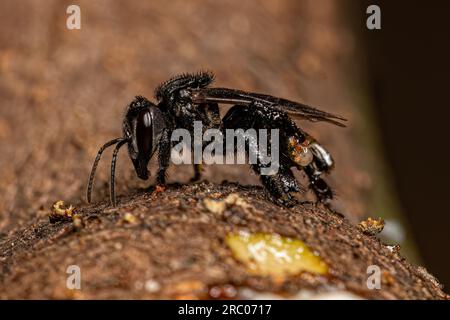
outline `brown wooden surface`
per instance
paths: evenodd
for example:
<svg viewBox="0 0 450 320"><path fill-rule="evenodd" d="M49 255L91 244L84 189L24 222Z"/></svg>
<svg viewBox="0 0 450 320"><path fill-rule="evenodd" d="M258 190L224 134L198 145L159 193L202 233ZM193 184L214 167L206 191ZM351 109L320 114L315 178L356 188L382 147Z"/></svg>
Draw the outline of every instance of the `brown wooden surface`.
<svg viewBox="0 0 450 320"><path fill-rule="evenodd" d="M137 93L152 98L154 88L161 82L178 73L209 69L216 73L216 85L265 93L304 102L347 117L349 126L343 129L324 124L299 123L328 148L336 159L336 169L327 179L339 195L332 206L354 222L367 215L376 178L368 172L374 162L372 149L364 143L367 134L363 119L363 109L355 98L358 76L357 43L335 1L318 1L264 1L260 2L214 1L160 1L144 2L80 1L83 29L70 31L65 28L66 8L70 3L62 1L2 1L0 8L0 196L1 261L3 286L16 286L6 297L64 297L56 285L62 266L56 266L75 257L115 258L89 270L95 275L99 267L117 263L117 269L108 269L100 287L112 289L129 268L149 268L148 260L138 260L121 266L128 258L127 254L110 251L115 233L120 234L123 243L141 233L133 229L118 229L112 224L98 234L95 228L80 234L70 232L70 225L47 225L48 209L54 201L61 199L80 208L84 206L84 194L89 170L97 149L104 142L121 134L121 116L126 105ZM225 180L254 185L259 183L247 166L214 166L206 168L205 179L217 183ZM120 199L147 185L138 181L124 151L118 162L117 190ZM417 286L420 280L415 273L406 268L399 285L383 297L437 297L442 294L430 284L426 284L427 293L405 292L408 285ZM94 196L95 201L108 200L109 158L106 154L99 168ZM191 167L171 166L168 181L186 183L192 175ZM112 218L102 205L81 210L89 214L96 212L107 220ZM144 297L125 287L108 297ZM278 207L270 206L270 211L279 215L284 226L291 216ZM333 258L339 269L354 262L352 257ZM102 290L85 292L85 297L102 297ZM369 240L370 250L382 248L374 239ZM298 220L307 212L305 208L298 208ZM165 222L163 214L172 210L166 209L156 214ZM194 218L197 213L194 209L188 213ZM149 202L152 212L159 209ZM316 241L307 234L305 241ZM273 225L274 230L282 230L282 226ZM30 273L30 267L40 271ZM15 249L18 242L26 243ZM364 274L353 274L358 279ZM306 182L300 173L299 180Z"/></svg>

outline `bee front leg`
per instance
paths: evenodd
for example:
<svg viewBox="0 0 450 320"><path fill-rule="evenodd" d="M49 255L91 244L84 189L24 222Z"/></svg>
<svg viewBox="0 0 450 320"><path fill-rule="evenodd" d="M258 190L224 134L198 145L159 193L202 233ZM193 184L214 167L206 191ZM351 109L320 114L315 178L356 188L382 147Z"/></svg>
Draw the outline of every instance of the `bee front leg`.
<svg viewBox="0 0 450 320"><path fill-rule="evenodd" d="M158 161L159 165L156 181L158 186L164 187L166 183L166 172L170 162L171 150L171 146L170 135L168 130L164 130L160 138L159 145Z"/></svg>

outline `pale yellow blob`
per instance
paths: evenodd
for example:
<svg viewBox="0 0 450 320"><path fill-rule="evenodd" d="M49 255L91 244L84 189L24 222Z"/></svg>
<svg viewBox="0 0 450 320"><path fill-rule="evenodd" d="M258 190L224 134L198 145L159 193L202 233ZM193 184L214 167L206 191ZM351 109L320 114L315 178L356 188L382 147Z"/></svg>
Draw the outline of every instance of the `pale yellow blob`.
<svg viewBox="0 0 450 320"><path fill-rule="evenodd" d="M255 233L254 234L243 232L236 234L229 234L226 238L226 243L230 247L234 257L245 264L249 269L253 273L264 276L284 277L285 276L298 274L304 271L316 274L323 275L328 274L328 266L322 259L300 240L281 236L276 234Z"/></svg>

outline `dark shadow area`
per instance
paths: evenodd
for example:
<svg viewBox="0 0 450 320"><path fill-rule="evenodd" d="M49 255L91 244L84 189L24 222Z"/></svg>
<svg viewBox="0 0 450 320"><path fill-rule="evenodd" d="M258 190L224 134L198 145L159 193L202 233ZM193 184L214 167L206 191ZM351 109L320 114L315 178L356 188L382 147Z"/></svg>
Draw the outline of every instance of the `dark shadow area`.
<svg viewBox="0 0 450 320"><path fill-rule="evenodd" d="M422 257L427 268L444 283L448 291L450 284L450 262L448 254L450 217L447 204L449 175L448 170L449 159L448 152L448 125L449 59L450 53L448 49L449 30L448 26L450 7L445 1L435 2L429 5L403 1L362 1L353 16L362 18L355 20L355 27L361 30L362 43L366 46L369 83L387 157L390 163L402 206L412 227ZM377 4L381 7L382 17L382 29L374 31L366 29L365 12L369 4Z"/></svg>

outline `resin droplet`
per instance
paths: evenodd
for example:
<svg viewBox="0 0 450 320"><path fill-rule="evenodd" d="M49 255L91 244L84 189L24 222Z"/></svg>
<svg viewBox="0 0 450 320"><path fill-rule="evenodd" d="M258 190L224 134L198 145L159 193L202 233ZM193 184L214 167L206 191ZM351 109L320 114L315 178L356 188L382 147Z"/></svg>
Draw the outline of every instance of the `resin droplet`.
<svg viewBox="0 0 450 320"><path fill-rule="evenodd" d="M251 272L259 275L268 276L284 276L297 274L304 271L321 275L328 274L328 266L322 259L300 240L281 236L277 234L254 233L254 234L243 232L236 234L229 234L226 238L226 244L230 247L234 257L245 264Z"/></svg>

